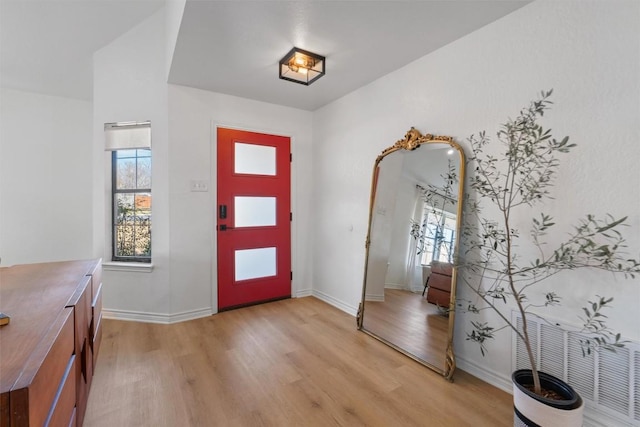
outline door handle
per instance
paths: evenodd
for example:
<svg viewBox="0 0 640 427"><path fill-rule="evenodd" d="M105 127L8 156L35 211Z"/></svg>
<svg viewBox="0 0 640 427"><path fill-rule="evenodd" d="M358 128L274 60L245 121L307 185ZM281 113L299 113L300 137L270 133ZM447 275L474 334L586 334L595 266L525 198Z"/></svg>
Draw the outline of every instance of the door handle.
<svg viewBox="0 0 640 427"><path fill-rule="evenodd" d="M222 219L226 219L227 217L227 206L225 205L220 205L219 208L219 218Z"/></svg>

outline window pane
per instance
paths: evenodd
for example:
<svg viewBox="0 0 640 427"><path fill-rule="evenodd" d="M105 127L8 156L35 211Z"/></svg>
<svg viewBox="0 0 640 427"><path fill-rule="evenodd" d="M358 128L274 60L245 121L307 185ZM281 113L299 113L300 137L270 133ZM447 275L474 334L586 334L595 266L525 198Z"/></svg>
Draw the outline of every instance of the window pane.
<svg viewBox="0 0 640 427"><path fill-rule="evenodd" d="M133 194L116 194L115 219L116 224L120 224L124 222L131 221L133 220L134 210L134 198Z"/></svg>
<svg viewBox="0 0 640 427"><path fill-rule="evenodd" d="M149 157L151 157L151 150L149 149L137 149L135 151L138 158Z"/></svg>
<svg viewBox="0 0 640 427"><path fill-rule="evenodd" d="M276 197L252 197L238 196L234 197L235 227L276 226Z"/></svg>
<svg viewBox="0 0 640 427"><path fill-rule="evenodd" d="M132 194L121 194L116 194L115 222L114 233L115 256L120 257L151 257L151 194L146 193Z"/></svg>
<svg viewBox="0 0 640 427"><path fill-rule="evenodd" d="M115 198L116 201L114 211L114 252L116 256L133 256L135 244L134 237L134 229L135 225L134 214L134 197L130 194L117 194Z"/></svg>
<svg viewBox="0 0 640 427"><path fill-rule="evenodd" d="M151 157L146 157L140 158L139 156L137 163L137 188L142 189L147 189L151 188ZM137 151L142 151L141 149Z"/></svg>
<svg viewBox="0 0 640 427"><path fill-rule="evenodd" d="M135 206L135 224L134 237L135 241L134 250L135 256L151 256L151 193L138 193L134 196Z"/></svg>
<svg viewBox="0 0 640 427"><path fill-rule="evenodd" d="M151 193L136 193L134 196L136 216L142 216L140 215L150 216L151 212Z"/></svg>
<svg viewBox="0 0 640 427"><path fill-rule="evenodd" d="M264 277L276 276L276 247L265 248L240 250L235 250L235 280L238 281Z"/></svg>
<svg viewBox="0 0 640 427"><path fill-rule="evenodd" d="M276 148L271 146L265 146L243 143L234 143L235 149L234 155L235 163L234 172L240 174L267 175L272 176L276 176Z"/></svg>
<svg viewBox="0 0 640 427"><path fill-rule="evenodd" d="M136 189L136 162L135 158L121 158L117 160L116 177L116 189Z"/></svg>
<svg viewBox="0 0 640 427"><path fill-rule="evenodd" d="M134 252L135 256L150 257L151 255L151 215L137 215L135 221L134 238L135 242L134 247Z"/></svg>
<svg viewBox="0 0 640 427"><path fill-rule="evenodd" d="M118 158L135 158L136 156L136 150L117 150L116 153Z"/></svg>

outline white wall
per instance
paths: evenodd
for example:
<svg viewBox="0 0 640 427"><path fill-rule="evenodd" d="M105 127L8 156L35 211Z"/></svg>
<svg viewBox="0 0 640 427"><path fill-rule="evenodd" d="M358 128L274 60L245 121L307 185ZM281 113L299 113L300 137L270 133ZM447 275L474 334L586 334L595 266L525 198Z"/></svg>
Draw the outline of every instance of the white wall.
<svg viewBox="0 0 640 427"><path fill-rule="evenodd" d="M166 60L165 70L167 78L168 78L172 62L176 44L186 4L186 0L168 0L165 2L166 36L166 47L165 62Z"/></svg>
<svg viewBox="0 0 640 427"><path fill-rule="evenodd" d="M5 89L1 89L0 96L0 253L3 266L17 264L91 258L92 222L91 194L92 190L91 137L91 103L84 101Z"/></svg>
<svg viewBox="0 0 640 427"><path fill-rule="evenodd" d="M105 270L103 276L104 308L108 315L123 313L124 317L168 322L171 311L170 298L169 198L167 109L165 11L162 9L149 18L94 54L94 110L93 114L94 168L94 256L102 256L106 261L110 260L110 228L109 179L104 179L110 176L110 154L104 151L104 123L124 121L151 121L152 133L152 209L153 214L152 245L153 271L149 273Z"/></svg>
<svg viewBox="0 0 640 427"><path fill-rule="evenodd" d="M217 310L217 270L214 226L216 195L216 149L215 130L217 126L235 128L290 137L293 157L292 170L292 268L294 274L292 296L310 295L312 286L311 273L313 264L311 238L313 226L312 217L312 194L313 172L311 153L311 112L175 85L169 85L170 188L171 208L171 260L172 282L171 288L172 312L177 313L207 307ZM190 180L203 180L209 183L209 192L190 192Z"/></svg>
<svg viewBox="0 0 640 427"><path fill-rule="evenodd" d="M395 189L396 195L396 207L394 215L391 219L389 242L389 248L388 259L389 267L383 279L386 287L399 287L405 289L415 289L422 280L422 272L420 268L420 274L409 275L407 270L412 247L413 245L417 245L417 240L410 235L411 227L411 221L414 217L416 206L416 201L420 194L416 188L417 182L403 175L400 176ZM418 271L414 263L414 270Z"/></svg>
<svg viewBox="0 0 640 427"><path fill-rule="evenodd" d="M542 90L554 88L554 106L543 122L560 137L568 134L578 146L570 157L563 160L554 200L543 208L556 219L562 232L569 232L574 221L586 213L628 215L627 241L637 258L640 251L640 201L638 197L640 145L640 3L632 1L590 2L557 2L537 1L317 111L314 115L314 155L316 183L316 205L314 292L330 294L345 307L356 307L359 301L367 220L367 201L370 183L370 168L380 151L402 137L412 125L425 133L450 135L467 148L465 138L484 129L492 136L507 117L512 117ZM564 274L550 284L564 297L564 306L552 314L576 323L579 308L585 299L604 294L614 297L615 310L609 312L610 324L630 339L638 340L637 313L640 308L640 281L590 273ZM483 359L478 348L465 340L468 318L459 314L456 324L455 349L461 364L468 369L478 368L485 379L506 384L510 371L510 336L506 332L489 345L489 356ZM517 219L517 226L528 233L530 218L527 214Z"/></svg>

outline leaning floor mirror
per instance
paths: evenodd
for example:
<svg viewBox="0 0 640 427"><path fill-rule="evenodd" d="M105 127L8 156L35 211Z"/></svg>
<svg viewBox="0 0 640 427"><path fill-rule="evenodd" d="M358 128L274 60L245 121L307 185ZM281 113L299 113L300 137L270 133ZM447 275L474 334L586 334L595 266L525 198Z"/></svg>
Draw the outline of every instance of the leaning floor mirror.
<svg viewBox="0 0 640 427"><path fill-rule="evenodd" d="M412 127L404 138L382 152L374 162L362 298L358 312L357 323L359 329L452 380L455 364L453 345L454 312L456 293L456 276L455 259L460 234L465 161L463 149L449 136L423 135Z"/></svg>

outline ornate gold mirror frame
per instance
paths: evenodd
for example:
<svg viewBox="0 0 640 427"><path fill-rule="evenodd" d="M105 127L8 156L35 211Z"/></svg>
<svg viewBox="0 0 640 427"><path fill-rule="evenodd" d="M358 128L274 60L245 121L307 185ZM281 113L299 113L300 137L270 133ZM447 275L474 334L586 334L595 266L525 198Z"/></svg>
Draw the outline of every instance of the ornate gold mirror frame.
<svg viewBox="0 0 640 427"><path fill-rule="evenodd" d="M402 140L397 141L393 146L386 149L377 157L374 163L370 199L369 220L367 237L365 245L366 249L362 296L357 315L357 328L362 331L442 375L451 382L455 368L455 358L453 348L453 335L455 316L456 284L456 274L455 261L458 248L461 229L463 186L465 174L465 157L462 149L450 136L438 136L430 134L422 135L416 128L411 128ZM393 334L382 334L371 330L365 321L366 306L372 302L365 303L367 296L368 273L370 265L372 235L376 197L376 191L378 187L379 167L383 159L395 152L402 150L410 152L418 150L422 145L440 144L449 151L453 149L458 155L457 186L458 198L456 210L455 239L452 252L454 266L451 273L451 290L448 307L438 307L446 312L443 321L447 324L446 339L446 348L442 349L442 363L440 364L419 355L395 339ZM426 332L428 326L427 316L424 327ZM434 149L439 147L431 146L429 148ZM417 293L416 298L421 296ZM387 292L385 288L383 295Z"/></svg>

